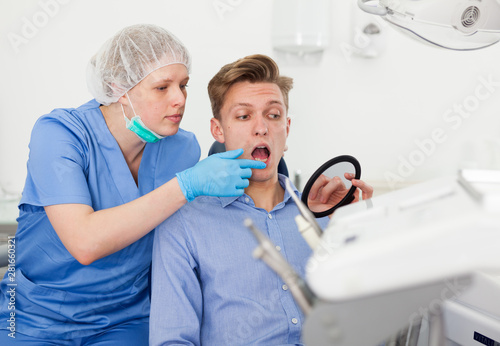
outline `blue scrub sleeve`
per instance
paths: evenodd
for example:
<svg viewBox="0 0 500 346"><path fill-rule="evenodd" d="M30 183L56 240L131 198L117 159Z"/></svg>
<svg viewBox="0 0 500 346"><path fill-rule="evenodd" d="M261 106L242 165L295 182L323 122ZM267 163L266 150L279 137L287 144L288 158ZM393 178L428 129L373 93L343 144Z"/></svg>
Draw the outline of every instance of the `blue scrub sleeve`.
<svg viewBox="0 0 500 346"><path fill-rule="evenodd" d="M200 345L200 336L203 301L201 287L196 273L197 269L197 264L186 234L180 210L156 228L153 250L152 269L152 293L150 319L150 346L174 343Z"/></svg>
<svg viewBox="0 0 500 346"><path fill-rule="evenodd" d="M77 203L91 205L91 199L85 173L87 165L86 159L89 149L85 142L85 136L77 124L50 116L44 116L38 120L33 129L29 147L30 151L27 167L28 174L21 202L39 206L67 203Z"/></svg>

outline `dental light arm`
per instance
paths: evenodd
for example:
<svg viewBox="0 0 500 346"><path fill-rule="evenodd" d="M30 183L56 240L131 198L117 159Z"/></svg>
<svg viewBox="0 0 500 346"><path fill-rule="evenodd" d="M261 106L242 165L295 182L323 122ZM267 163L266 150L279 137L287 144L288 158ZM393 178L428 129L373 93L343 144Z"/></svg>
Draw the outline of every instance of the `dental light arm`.
<svg viewBox="0 0 500 346"><path fill-rule="evenodd" d="M488 47L500 41L500 3L495 0L464 0L460 1L451 0L358 0L358 6L364 11L381 17L397 29L413 38L429 44L443 48L455 50L473 50Z"/></svg>
<svg viewBox="0 0 500 346"><path fill-rule="evenodd" d="M384 7L377 6L373 6L366 4L368 2L372 0L358 0L358 6L364 11L368 13L376 15L383 16L387 14L387 9Z"/></svg>

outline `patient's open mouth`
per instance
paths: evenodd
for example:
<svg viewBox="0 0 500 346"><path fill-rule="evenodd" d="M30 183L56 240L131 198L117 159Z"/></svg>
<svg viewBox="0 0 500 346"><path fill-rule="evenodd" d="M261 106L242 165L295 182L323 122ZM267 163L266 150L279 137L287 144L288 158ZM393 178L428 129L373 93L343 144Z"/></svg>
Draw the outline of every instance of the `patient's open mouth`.
<svg viewBox="0 0 500 346"><path fill-rule="evenodd" d="M258 161L265 162L267 161L270 155L270 152L268 148L264 146L257 146L252 153L252 155L253 159Z"/></svg>

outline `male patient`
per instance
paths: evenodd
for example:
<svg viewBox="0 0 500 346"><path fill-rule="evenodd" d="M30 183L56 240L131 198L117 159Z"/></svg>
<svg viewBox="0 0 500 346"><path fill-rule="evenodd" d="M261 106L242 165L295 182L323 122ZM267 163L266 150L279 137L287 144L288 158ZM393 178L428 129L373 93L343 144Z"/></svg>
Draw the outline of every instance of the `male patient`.
<svg viewBox="0 0 500 346"><path fill-rule="evenodd" d="M300 344L303 315L284 282L264 262L253 259L252 252L258 244L251 233L243 224L244 219L251 218L257 227L265 233L295 270L302 275L311 250L297 229L294 219L299 212L285 188L285 177L277 173L277 166L283 154L291 120L287 117L288 93L292 87L292 79L279 75L278 67L271 58L261 55L253 55L224 66L211 80L208 87L214 117L211 121L211 133L216 140L225 144L227 150L244 148L241 158L258 160L266 163L266 169L253 171L250 183L242 197L199 197L182 208L157 228L155 235L153 259L152 298L150 322L150 344L238 345L247 344L274 345ZM360 181L353 180L353 184L361 189L370 198L372 188ZM326 226L327 219L318 221L322 227Z"/></svg>

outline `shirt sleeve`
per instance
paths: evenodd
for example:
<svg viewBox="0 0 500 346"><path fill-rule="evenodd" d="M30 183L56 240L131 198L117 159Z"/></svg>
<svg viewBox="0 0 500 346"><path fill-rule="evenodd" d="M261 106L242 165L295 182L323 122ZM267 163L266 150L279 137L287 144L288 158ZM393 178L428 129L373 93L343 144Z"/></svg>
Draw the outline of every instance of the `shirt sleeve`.
<svg viewBox="0 0 500 346"><path fill-rule="evenodd" d="M30 152L27 167L28 173L21 203L26 203L41 206L66 203L78 203L91 205L91 199L85 174L87 148L85 143L83 130L77 124L70 121L65 121L50 115L39 119L33 129L29 146Z"/></svg>
<svg viewBox="0 0 500 346"><path fill-rule="evenodd" d="M156 229L153 249L152 268L152 291L150 321L150 345L200 345L200 334L203 306L202 293L199 279L197 262L187 235L185 226L182 217L182 209L169 218Z"/></svg>

